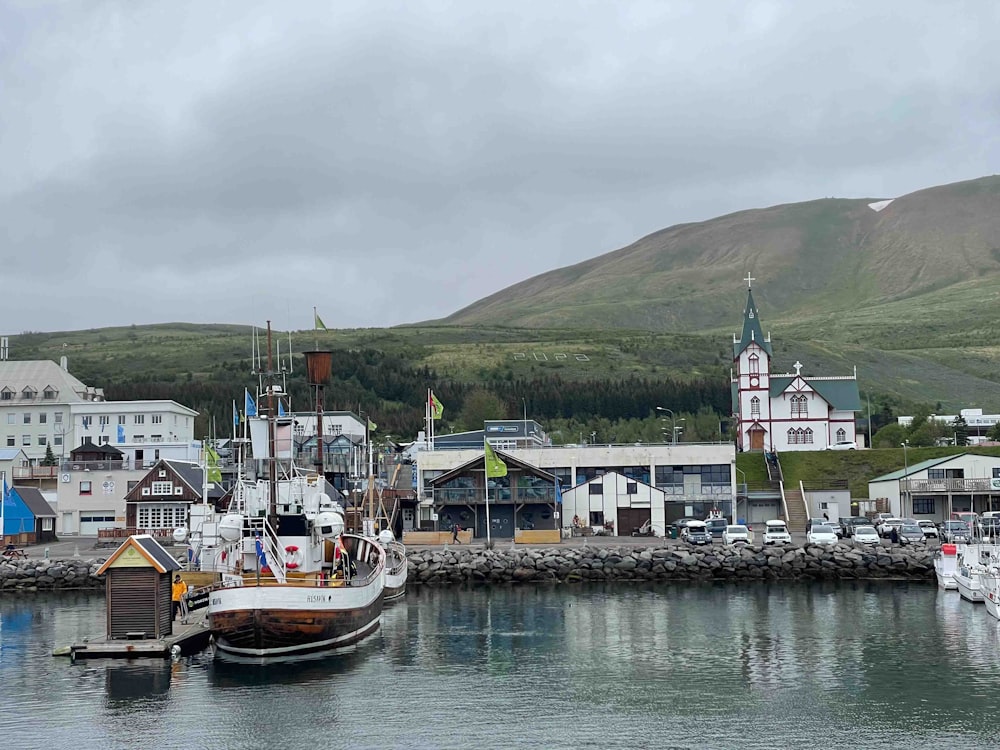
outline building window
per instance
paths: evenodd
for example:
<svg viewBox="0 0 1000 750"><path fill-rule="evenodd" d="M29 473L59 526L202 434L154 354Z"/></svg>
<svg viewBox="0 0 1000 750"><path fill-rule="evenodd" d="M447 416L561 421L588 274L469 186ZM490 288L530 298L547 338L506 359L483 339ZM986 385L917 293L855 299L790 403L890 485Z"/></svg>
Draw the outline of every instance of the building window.
<svg viewBox="0 0 1000 750"><path fill-rule="evenodd" d="M134 424L139 425L144 424L144 416L146 415L134 415Z"/></svg>
<svg viewBox="0 0 1000 750"><path fill-rule="evenodd" d="M53 531L54 522L54 518L42 518L42 531L49 532Z"/></svg>
<svg viewBox="0 0 1000 750"><path fill-rule="evenodd" d="M140 529L150 529L173 528L185 525L187 513L187 505L171 505L139 504L137 508L137 524Z"/></svg>
<svg viewBox="0 0 1000 750"><path fill-rule="evenodd" d="M125 425L126 423L126 416L124 415L118 415L118 424L121 425Z"/></svg>
<svg viewBox="0 0 1000 750"><path fill-rule="evenodd" d="M760 399L755 396L751 398L750 405L750 413L752 418L760 418Z"/></svg>
<svg viewBox="0 0 1000 750"><path fill-rule="evenodd" d="M13 393L10 389L5 387L0 393L0 400L8 401L13 399Z"/></svg>
<svg viewBox="0 0 1000 750"><path fill-rule="evenodd" d="M7 415L7 424L11 425L16 424L16 415L13 413L11 413Z"/></svg>
<svg viewBox="0 0 1000 750"><path fill-rule="evenodd" d="M63 420L63 413L61 412L55 412L54 415L54 423L57 424L62 424Z"/></svg>
<svg viewBox="0 0 1000 750"><path fill-rule="evenodd" d="M29 386L23 390L21 395L23 400L34 400L36 396L36 392Z"/></svg>
<svg viewBox="0 0 1000 750"><path fill-rule="evenodd" d="M790 400L791 402L791 417L796 417L803 418L808 417L808 400L806 396L802 395L798 396L792 396Z"/></svg>
<svg viewBox="0 0 1000 750"><path fill-rule="evenodd" d="M133 435L132 442L135 443L141 443L145 441L145 436L141 434L135 434L137 435Z"/></svg>
<svg viewBox="0 0 1000 750"><path fill-rule="evenodd" d="M836 431L835 435L838 442L842 442L846 441L846 432L842 427Z"/></svg>
<svg viewBox="0 0 1000 750"><path fill-rule="evenodd" d="M30 446L31 444L31 435L22 435L22 446Z"/></svg>
<svg viewBox="0 0 1000 750"><path fill-rule="evenodd" d="M79 495L92 495L92 484L89 480L87 481L81 481L79 484Z"/></svg>
<svg viewBox="0 0 1000 750"><path fill-rule="evenodd" d="M912 511L914 515L922 514L923 515L933 515L935 512L935 500L932 498L913 498L912 503Z"/></svg>
<svg viewBox="0 0 1000 750"><path fill-rule="evenodd" d="M748 359L749 363L749 371L751 375L755 375L759 374L759 357L755 354L751 354Z"/></svg>
<svg viewBox="0 0 1000 750"><path fill-rule="evenodd" d="M58 397L58 392L51 388L46 388L43 392L43 400L54 400Z"/></svg>
<svg viewBox="0 0 1000 750"><path fill-rule="evenodd" d="M603 485L599 483L589 484L589 495L593 496L596 495L603 495Z"/></svg>
<svg viewBox="0 0 1000 750"><path fill-rule="evenodd" d="M108 445L110 442L110 437L105 435L101 435L103 436L100 436L99 445Z"/></svg>
<svg viewBox="0 0 1000 750"><path fill-rule="evenodd" d="M161 424L162 422L162 415L152 415L151 418L151 423L154 424Z"/></svg>
<svg viewBox="0 0 1000 750"><path fill-rule="evenodd" d="M627 482L626 487L626 494L631 495L637 495L637 482Z"/></svg>
<svg viewBox="0 0 1000 750"><path fill-rule="evenodd" d="M342 434L342 425L338 424L334 424L332 428L331 434L334 436L338 436Z"/></svg>
<svg viewBox="0 0 1000 750"><path fill-rule="evenodd" d="M151 495L173 495L173 485L171 481L154 481L151 486Z"/></svg>
<svg viewBox="0 0 1000 750"><path fill-rule="evenodd" d="M53 444L57 446L61 446L63 443L63 439L62 435L55 435L53 439Z"/></svg>
<svg viewBox="0 0 1000 750"><path fill-rule="evenodd" d="M106 415L99 415L99 423L102 427L109 425L110 416Z"/></svg>
<svg viewBox="0 0 1000 750"><path fill-rule="evenodd" d="M37 416L39 416L39 424L46 424L47 422L47 414L45 413L41 413Z"/></svg>
<svg viewBox="0 0 1000 750"><path fill-rule="evenodd" d="M6 443L8 447L15 447L16 445L16 440L15 436L11 435L9 435L8 434Z"/></svg>
<svg viewBox="0 0 1000 750"><path fill-rule="evenodd" d="M31 414L29 413L24 413L23 416L23 423L26 424L31 424L32 420L31 419Z"/></svg>
<svg viewBox="0 0 1000 750"><path fill-rule="evenodd" d="M604 515L603 511L590 511L590 525L595 526L604 526Z"/></svg>
<svg viewBox="0 0 1000 750"><path fill-rule="evenodd" d="M47 443L47 437L43 435L39 436L38 437L38 445L41 446L45 446Z"/></svg>

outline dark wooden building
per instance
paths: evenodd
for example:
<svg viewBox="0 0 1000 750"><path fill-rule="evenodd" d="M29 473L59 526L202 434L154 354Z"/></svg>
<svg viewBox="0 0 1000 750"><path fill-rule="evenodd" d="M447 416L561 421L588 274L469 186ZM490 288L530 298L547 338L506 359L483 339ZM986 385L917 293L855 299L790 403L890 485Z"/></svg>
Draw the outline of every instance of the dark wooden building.
<svg viewBox="0 0 1000 750"><path fill-rule="evenodd" d="M162 638L172 633L171 583L174 573L182 567L155 539L148 535L130 536L97 571L98 575L106 575L106 602L107 636L109 640L122 639L138 640Z"/></svg>

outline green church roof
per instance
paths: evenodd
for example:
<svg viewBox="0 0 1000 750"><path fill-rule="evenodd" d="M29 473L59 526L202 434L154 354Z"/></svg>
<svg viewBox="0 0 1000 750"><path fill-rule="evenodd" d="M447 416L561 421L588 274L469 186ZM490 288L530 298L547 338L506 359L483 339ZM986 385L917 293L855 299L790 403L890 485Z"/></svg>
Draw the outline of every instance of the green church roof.
<svg viewBox="0 0 1000 750"><path fill-rule="evenodd" d="M734 359L738 358L741 353L752 343L759 345L769 356L773 356L771 345L766 339L760 325L758 311L752 295L752 291L748 289L748 295L744 315L743 329L740 341L734 344Z"/></svg>

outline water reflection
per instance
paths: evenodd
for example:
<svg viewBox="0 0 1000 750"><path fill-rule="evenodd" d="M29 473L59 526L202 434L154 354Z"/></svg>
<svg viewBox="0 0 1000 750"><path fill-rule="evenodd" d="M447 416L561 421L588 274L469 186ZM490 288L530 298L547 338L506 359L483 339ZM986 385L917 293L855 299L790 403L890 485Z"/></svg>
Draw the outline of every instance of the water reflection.
<svg viewBox="0 0 1000 750"><path fill-rule="evenodd" d="M524 586L484 588L412 588L404 601L385 610L380 630L349 651L266 663L202 654L172 662L69 662L48 656L53 644L103 627L103 598L83 598L69 608L58 598L0 599L0 670L9 689L0 692L0 727L11 746L131 747L191 744L216 748L307 745L322 740L325 747L588 747L796 747L809 743L836 748L885 746L975 748L994 746L1000 710L994 696L1000 680L1000 628L984 611L925 584L858 583L657 586L653 585ZM55 705L61 708L42 728L31 719Z"/></svg>

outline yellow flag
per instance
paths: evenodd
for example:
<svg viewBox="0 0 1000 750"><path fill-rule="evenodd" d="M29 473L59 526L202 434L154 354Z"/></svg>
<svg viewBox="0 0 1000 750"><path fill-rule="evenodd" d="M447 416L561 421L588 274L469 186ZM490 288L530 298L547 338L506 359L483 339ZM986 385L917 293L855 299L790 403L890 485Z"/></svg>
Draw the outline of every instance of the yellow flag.
<svg viewBox="0 0 1000 750"><path fill-rule="evenodd" d="M441 419L444 408L442 404L431 391L429 401L432 419Z"/></svg>
<svg viewBox="0 0 1000 750"><path fill-rule="evenodd" d="M507 466L496 454L488 442L484 441L485 451L485 463L486 477L489 478L503 477L507 475Z"/></svg>
<svg viewBox="0 0 1000 750"><path fill-rule="evenodd" d="M210 446L206 446L206 459L207 481L215 483L221 483L222 479L220 464L220 455Z"/></svg>

